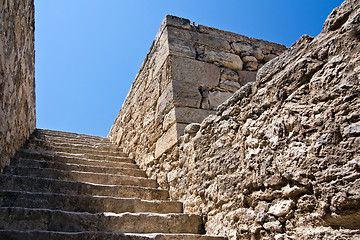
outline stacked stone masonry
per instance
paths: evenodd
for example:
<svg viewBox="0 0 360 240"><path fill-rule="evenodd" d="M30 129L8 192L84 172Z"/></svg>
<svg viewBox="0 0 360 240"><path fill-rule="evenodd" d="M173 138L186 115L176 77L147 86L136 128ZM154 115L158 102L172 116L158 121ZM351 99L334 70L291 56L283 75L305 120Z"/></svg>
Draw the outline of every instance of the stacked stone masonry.
<svg viewBox="0 0 360 240"><path fill-rule="evenodd" d="M0 105L0 171L5 165L9 164L10 159L29 137L35 127L35 93L34 70L34 6L32 0L2 0L0 3Z"/></svg>
<svg viewBox="0 0 360 240"><path fill-rule="evenodd" d="M164 20L149 52L134 82L109 134L110 139L129 152L133 152L137 161L141 164L145 161L151 161L158 158L170 150L178 141L179 137L183 135L185 126L194 122L199 123L207 116L216 112L216 108L242 86L255 80L256 71L269 61L279 55L285 50L285 46L232 33L200 25L196 26L188 20L168 15Z"/></svg>
<svg viewBox="0 0 360 240"><path fill-rule="evenodd" d="M159 34L137 78L125 104L109 135L118 145L134 149L136 159L149 177L156 179L162 188L169 189L171 199L184 201L184 212L200 214L206 222L205 228L209 234L223 234L232 239L360 239L360 233L360 150L359 103L360 81L360 48L359 39L360 0L347 0L338 8L334 9L325 22L323 30L317 37L303 36L280 56L264 65L257 74L256 81L245 84L221 105L217 107L216 113L205 118L200 124L194 123L186 126L184 136L168 150L156 155L157 140L164 135L164 129L175 132L179 128L171 128L170 121L166 121L167 105L157 105L163 101L174 102L176 115L176 100L186 95L185 104L194 104L195 92L186 84L186 91L162 96L164 76L168 84L174 79L173 88L178 86L172 72L175 59L192 70L187 73L186 69L177 75L200 74L193 70L188 62L196 61L207 68L204 75L219 67L219 85L224 71L234 73L236 68L240 68L240 58L244 68L251 66L245 64L244 56L234 53L234 41L230 45L231 50L216 54L205 46L204 50L184 37L171 40L174 46L181 46L181 57L178 52L179 47L168 47L177 54L162 58L169 70L162 69L154 56L157 43L162 40ZM186 22L168 16L161 29L168 25L173 29L187 29L188 34L194 26ZM141 83L147 86L155 85L151 93L159 97L157 102L144 100L156 99L136 91ZM150 73L155 68L163 73L155 78L141 78L145 68ZM215 91L210 80L199 87L208 89L206 97ZM195 29L209 29L209 37L218 34L215 30L199 26ZM197 103L198 109L208 108L201 99ZM216 41L218 48L228 49L225 46ZM126 122L133 122L142 126L137 127ZM135 148L138 143L143 149ZM164 142L172 139L164 137ZM209 107L208 112L216 109ZM228 32L225 36L234 36ZM144 113L145 119L139 116Z"/></svg>

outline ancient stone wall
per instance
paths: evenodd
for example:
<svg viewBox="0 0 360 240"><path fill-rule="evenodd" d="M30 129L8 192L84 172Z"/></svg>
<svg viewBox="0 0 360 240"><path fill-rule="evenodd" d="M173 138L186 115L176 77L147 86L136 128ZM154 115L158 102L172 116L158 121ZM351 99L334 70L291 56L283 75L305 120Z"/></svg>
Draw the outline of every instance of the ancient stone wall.
<svg viewBox="0 0 360 240"><path fill-rule="evenodd" d="M34 70L34 6L32 0L2 0L0 3L0 102L1 106L0 115L0 170L8 163L10 158L14 155L16 150L19 149L35 128L35 93Z"/></svg>
<svg viewBox="0 0 360 240"><path fill-rule="evenodd" d="M348 0L330 14L324 25L324 29L317 37L303 36L283 54L260 69L254 82L248 83L233 94L231 98L217 108L216 114L208 116L199 124L194 123L187 126L183 137L168 150L156 158L155 154L156 144L147 126L152 125L158 137L163 136L166 112L156 105L165 99L174 102L175 93L161 98L163 91L136 91L140 84L150 86L158 84L162 90L161 83L172 81L171 60L187 56L178 63L188 67L187 61L195 61L203 63L211 69L219 68L219 85L214 87L207 85L208 94L219 87L224 75L239 77L240 61L234 47L235 41L230 43L231 50L226 51L228 45L216 44L225 52L215 54L204 45L204 50L192 41L170 40L179 43L172 50L184 49L184 45L188 46L188 51L181 50L182 56L170 54L164 62L161 75L151 75L156 81L143 81L148 78L137 78L113 128L110 136L125 148L127 144L144 159L137 159L150 177L157 179L161 186L169 189L172 198L184 201L185 212L201 214L206 221L206 229L209 234L227 235L231 239L360 239L360 216L360 97L360 0ZM158 63L151 53L146 61L147 77ZM190 34L195 27L184 21L184 25L168 29L185 29ZM218 30L210 29L211 34L202 36L215 36ZM132 146L136 143L146 148L142 150ZM198 109L202 109L203 96L202 94ZM236 81L227 78L229 85ZM208 29L198 25L195 29ZM134 122L130 129L128 122ZM152 86L147 89L158 89ZM195 71L189 66L190 72Z"/></svg>
<svg viewBox="0 0 360 240"><path fill-rule="evenodd" d="M227 99L244 84L255 80L256 72L262 65L275 57L285 50L285 46L207 27L200 25L196 26L188 20L172 16L166 16L147 56L115 121L109 134L110 139L119 145L126 151L133 153L137 162L143 166L152 165L153 161L172 152L172 148L177 145L179 137L183 135L184 129L187 124L195 122L199 123L207 116L215 113L216 108Z"/></svg>
<svg viewBox="0 0 360 240"><path fill-rule="evenodd" d="M360 110L360 0L348 0L340 7L334 10L325 22L323 31L316 37L303 36L283 54L260 69L255 82L245 85L223 104L219 106L216 115L209 116L200 124L193 124L187 127L179 148L175 147L171 153L146 165L148 174L170 189L171 198L185 201L185 211L201 214L206 221L206 229L209 234L227 235L232 239L360 239Z"/></svg>

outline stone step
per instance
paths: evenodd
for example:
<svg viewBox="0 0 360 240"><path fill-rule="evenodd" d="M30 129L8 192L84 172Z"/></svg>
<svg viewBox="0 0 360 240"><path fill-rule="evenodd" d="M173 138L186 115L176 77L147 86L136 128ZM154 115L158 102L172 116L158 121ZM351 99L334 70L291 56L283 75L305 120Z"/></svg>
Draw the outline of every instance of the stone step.
<svg viewBox="0 0 360 240"><path fill-rule="evenodd" d="M114 154L117 154L118 152L122 152L120 147L119 149L115 144L92 144L76 141L71 142L66 140L62 141L52 141L41 139L34 137L32 137L28 142L26 147L30 149L34 149L38 147L41 148L59 148L68 147L81 149L86 150L90 149L91 150L97 150L114 152Z"/></svg>
<svg viewBox="0 0 360 240"><path fill-rule="evenodd" d="M50 168L62 170L73 171L78 171L98 173L133 176L136 177L146 177L145 171L138 169L138 165L129 163L120 163L116 164L120 167L110 167L96 166L80 164L66 163L58 162L43 160L25 159L21 158L17 158L11 160L11 166L25 167L44 168Z"/></svg>
<svg viewBox="0 0 360 240"><path fill-rule="evenodd" d="M125 152L104 151L100 148L92 148L94 149L88 148L82 148L74 146L64 147L66 146L40 146L42 145L31 146L31 144L29 144L28 149L30 150L34 150L50 152L60 152L76 154L89 154L97 156L106 157L113 157L128 158L128 156Z"/></svg>
<svg viewBox="0 0 360 240"><path fill-rule="evenodd" d="M110 185L105 185L72 181L58 180L54 179L20 176L11 176L4 174L0 174L0 185L2 190L24 191L35 192L47 192L67 194L83 195L104 196L127 198L139 198L145 200L167 200L169 197L168 191L159 189L134 186Z"/></svg>
<svg viewBox="0 0 360 240"><path fill-rule="evenodd" d="M131 234L115 233L98 231L90 232L65 232L43 231L30 231L8 230L0 230L0 239L22 240L26 239L47 240L51 239L52 240L85 240L83 239L92 240L98 240L102 239L111 240L226 240L226 238L218 236L213 236L194 234L163 234L159 233L149 234Z"/></svg>
<svg viewBox="0 0 360 240"><path fill-rule="evenodd" d="M27 149L22 149L18 151L17 152L15 157L26 158L41 160L42 159L47 160L66 161L70 159L80 159L84 161L104 161L118 163L134 163L133 159L126 157L110 157L87 154L72 154L63 152L39 151Z"/></svg>
<svg viewBox="0 0 360 240"><path fill-rule="evenodd" d="M49 168L20 167L9 166L4 169L4 173L8 175L16 175L33 177L48 178L62 180L84 182L97 184L116 185L133 186L137 186L153 188L157 188L158 186L157 182L152 179L121 175L85 172L61 170Z"/></svg>
<svg viewBox="0 0 360 240"><path fill-rule="evenodd" d="M71 212L67 211L43 209L8 207L0 207L0 229L23 230L35 230L58 231L72 232L87 231L100 231L126 233L199 233L202 229L202 221L199 215L194 215L174 213L170 214L144 213L122 213L118 214L112 213L98 213L94 214L88 213Z"/></svg>
<svg viewBox="0 0 360 240"><path fill-rule="evenodd" d="M117 146L107 140L100 141L96 140L86 139L80 139L61 137L50 136L38 135L32 135L29 140L30 141L34 140L35 141L40 141L45 142L49 144L62 144L66 143L71 144L80 144L88 146L97 147L109 147L118 149Z"/></svg>
<svg viewBox="0 0 360 240"><path fill-rule="evenodd" d="M44 129L35 129L33 135L36 136L40 135L41 136L59 137L63 137L77 139L87 139L91 140L98 141L110 142L108 138L104 137L90 135L84 134L75 133L71 132L60 131Z"/></svg>
<svg viewBox="0 0 360 240"><path fill-rule="evenodd" d="M108 212L122 213L127 212L137 213L142 212L165 213L182 213L182 203L180 202L163 200L161 201L150 201L133 198L121 198L97 196L64 194L35 192L11 191L0 190L0 207L13 207L36 208L42 208L56 210L60 210L78 212L87 212L91 213Z"/></svg>
<svg viewBox="0 0 360 240"><path fill-rule="evenodd" d="M39 143L43 143L51 145L58 144L80 144L86 146L100 148L109 148L112 150L122 150L119 148L114 144L107 140L99 141L100 140L84 139L69 138L63 137L48 136L40 135L33 135L29 138L28 142Z"/></svg>
<svg viewBox="0 0 360 240"><path fill-rule="evenodd" d="M67 163L72 164L78 164L92 166L104 167L125 168L138 168L138 166L134 163L115 162L111 161L101 160L94 160L82 158L68 157L58 157L52 156L42 157L34 155L29 155L30 158L24 157L17 157L11 160L10 164L13 165L19 161L21 160L22 161L26 159L28 161L40 161L53 162L67 164Z"/></svg>

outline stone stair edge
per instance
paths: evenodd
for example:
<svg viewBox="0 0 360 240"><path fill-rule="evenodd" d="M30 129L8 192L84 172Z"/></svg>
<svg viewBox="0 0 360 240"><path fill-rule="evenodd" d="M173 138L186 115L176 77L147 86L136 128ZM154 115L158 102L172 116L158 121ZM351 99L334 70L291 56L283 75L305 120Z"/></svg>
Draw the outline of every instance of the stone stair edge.
<svg viewBox="0 0 360 240"><path fill-rule="evenodd" d="M110 157L105 156L90 154L74 154L63 152L40 151L38 151L31 149L21 149L16 153L15 157L25 157L22 155L30 155L34 157L36 156L42 158L52 158L50 159L59 158L71 158L80 159L86 161L97 161L102 162L100 161L115 162L121 162L134 163L133 159L129 157L118 157L108 156ZM106 159L101 159L101 158L105 158Z"/></svg>
<svg viewBox="0 0 360 240"><path fill-rule="evenodd" d="M93 195L79 194L68 194L64 193L46 192L36 192L26 191L8 190L4 190L0 189L0 193L16 193L34 195L50 195L63 196L82 197L82 196L92 198L107 199L107 198L111 199L130 200L137 200L142 202L159 203L163 203L161 202L168 203L174 202L178 203L182 203L179 201L169 199L165 200L159 200L153 199L155 200L149 200L138 198L131 198L121 197Z"/></svg>
<svg viewBox="0 0 360 240"><path fill-rule="evenodd" d="M82 182L60 180L34 177L20 176L8 176L4 174L0 174L0 183L3 184L3 189L9 190L10 188L14 190L21 191L27 190L29 191L38 192L39 185L44 186L48 186L51 190L45 192L52 192L69 194L80 194L96 196L107 196L129 198L140 198L146 200L169 200L169 192L163 189L146 187L136 186L110 185L97 184ZM14 188L14 183L21 184L21 188Z"/></svg>
<svg viewBox="0 0 360 240"><path fill-rule="evenodd" d="M79 212L98 213L105 212L126 213L124 212L138 213L142 212L149 213L183 213L182 203L178 201L168 200L144 200L140 198L126 198L106 196L97 196L87 195L40 192L17 191L9 190L0 190L0 197L4 200L0 203L0 207L37 208L53 210L61 210L69 212ZM77 203L86 204L83 206L76 205Z"/></svg>
<svg viewBox="0 0 360 240"><path fill-rule="evenodd" d="M16 175L17 176L35 176L37 173L37 177L50 179L67 180L74 181L91 183L100 184L105 184L104 181L112 182L108 185L138 186L149 187L155 188L158 186L156 180L143 177L134 176L128 175L122 175L108 174L93 172L76 171L72 171L50 168L44 168L22 167L6 167L3 174L10 176ZM82 181L78 180L82 177L85 179Z"/></svg>
<svg viewBox="0 0 360 240"><path fill-rule="evenodd" d="M85 137L96 139L100 139L109 140L109 138L105 137L80 133L71 132L67 131L53 130L50 129L36 128L33 133L36 134L40 133L46 135L65 135L74 136Z"/></svg>
<svg viewBox="0 0 360 240"><path fill-rule="evenodd" d="M167 190L157 188L147 187L138 186L122 185L109 184L109 185L104 184L100 184L85 182L74 181L57 179L51 178L38 177L28 176L14 175L0 174L0 181L2 177L9 178L25 178L38 180L62 182L80 184L86 184L94 186L114 187L119 187L134 188L138 188L150 190L162 191L166 191Z"/></svg>
<svg viewBox="0 0 360 240"><path fill-rule="evenodd" d="M49 163L49 164L58 162L64 164L77 164L89 166L108 167L114 167L139 169L139 166L132 162L121 162L102 160L97 160L81 158L68 158L63 157L59 158L51 157L47 158L35 159L31 157L25 156L18 156L15 158L11 159L10 165L14 165L20 161L41 161Z"/></svg>
<svg viewBox="0 0 360 240"><path fill-rule="evenodd" d="M107 144L99 143L91 143L83 141L75 141L77 140L71 141L64 140L54 141L50 141L45 139L37 138L33 138L29 139L27 144L30 145L35 145L41 147L74 147L84 149L100 149L98 150L104 149L104 151L111 151L120 152L123 150L117 146L111 143L105 143Z"/></svg>
<svg viewBox="0 0 360 240"><path fill-rule="evenodd" d="M156 180L145 177L136 176L121 174L100 173L98 172L79 171L75 170L67 170L52 168L44 168L32 167L12 166L6 166L4 173L5 175L15 175L19 176L19 174L17 174L13 173L11 169L12 169L15 171L17 169L26 169L39 170L39 171L44 169L49 171L51 170L57 172L71 173L88 174L103 176L118 177L126 177L139 179L146 180L154 181ZM6 170L7 171L9 171L9 174L7 174Z"/></svg>
<svg viewBox="0 0 360 240"><path fill-rule="evenodd" d="M100 231L94 231L72 232L48 231L30 230L26 231L16 230L6 230L0 229L0 235L8 233L13 234L17 234L21 236L27 234L37 234L45 237L41 239L49 239L49 235L53 237L50 239L64 239L63 237L67 237L66 239L70 239L69 237L82 237L80 238L70 238L73 239L83 239L87 235L98 237L103 237L95 239L104 239L105 235L107 240L226 240L227 238L223 236L206 235L198 234L192 234L180 233L176 234L156 233L119 233ZM12 238L15 239L22 239L24 238ZM61 238L52 238L57 236Z"/></svg>
<svg viewBox="0 0 360 240"><path fill-rule="evenodd" d="M94 231L100 229L113 232L150 233L201 233L202 221L200 215L180 213L118 213L106 212L98 213L74 212L59 210L54 210L35 208L7 207L0 207L0 220L0 228L19 230L28 230L30 226L33 230L54 230L52 231L65 230L70 232L85 231ZM22 216L21 223L15 220ZM62 219L62 224L59 225L58 219ZM140 220L141 224L135 224ZM179 221L183 224L178 224Z"/></svg>
<svg viewBox="0 0 360 240"><path fill-rule="evenodd" d="M37 142L35 141L42 142L47 142L47 143L51 142L54 144L62 144L66 143L71 144L79 144L96 146L113 147L118 147L118 146L111 142L106 140L83 139L71 138L58 136L54 136L46 135L47 136L41 135L31 135L29 139L28 138L28 142Z"/></svg>
<svg viewBox="0 0 360 240"><path fill-rule="evenodd" d="M103 155L123 157L128 157L128 154L122 151L116 150L105 149L100 147L99 148L91 147L85 147L71 146L73 147L67 146L55 146L41 145L38 145L34 146L28 146L30 147L24 149L34 150L45 151L63 152L70 153L82 153L86 154Z"/></svg>
<svg viewBox="0 0 360 240"><path fill-rule="evenodd" d="M107 212L92 213L86 212L82 212L68 211L55 209L37 208L14 207L1 207L0 205L0 211L2 210L9 209L20 210L39 211L58 212L63 213L67 213L77 215L92 215L90 216L97 215L102 215L112 217L119 217L128 215L135 216L143 216L141 215L150 216L158 216L162 217L173 216L188 216L199 217L200 219L200 216L196 214L182 213L163 213L143 212L136 213L126 212L121 213Z"/></svg>
<svg viewBox="0 0 360 240"><path fill-rule="evenodd" d="M30 159L19 158L14 165L11 165L5 166L4 171L8 168L12 169L19 168L28 168L53 169L65 171L69 171L82 172L105 174L116 175L127 175L125 174L115 174L106 172L106 170L116 170L120 172L123 171L127 171L142 172L144 173L142 177L143 178L147 178L144 171L138 168L134 168L130 167L129 166L137 166L136 164L129 163L125 163L126 165L121 167L110 167L93 165L77 164L56 162L44 160L40 160ZM30 166L25 164L23 165L20 163L23 161L29 161L33 163L35 163L34 164ZM42 167L43 166L38 166L35 164L45 164L47 163L50 165L55 165L53 166L48 166ZM98 169L98 171L94 171L86 170L87 168L95 170L96 169ZM68 167L68 169L63 169L59 166ZM76 169L71 169L71 167L78 168ZM129 167L126 167L127 164L128 166ZM83 168L83 170L79 169ZM133 175L128 175L131 176Z"/></svg>
<svg viewBox="0 0 360 240"><path fill-rule="evenodd" d="M37 159L25 158L19 157L21 158L12 159L12 163L15 163L8 166L12 166L16 167L17 165L22 166L20 162L29 161L40 164L46 164L61 165L65 166L84 167L96 168L101 169L101 168L108 169L120 169L118 170L125 169L130 169L134 170L141 171L136 163L130 163L122 162L124 163L119 163L121 167L113 167L94 165L89 165L77 163L67 163L54 161L41 159ZM93 162L97 160L94 160L90 162ZM100 163L104 161L99 161ZM113 163L114 162L108 161L109 162ZM25 165L23 166L28 166L26 165Z"/></svg>

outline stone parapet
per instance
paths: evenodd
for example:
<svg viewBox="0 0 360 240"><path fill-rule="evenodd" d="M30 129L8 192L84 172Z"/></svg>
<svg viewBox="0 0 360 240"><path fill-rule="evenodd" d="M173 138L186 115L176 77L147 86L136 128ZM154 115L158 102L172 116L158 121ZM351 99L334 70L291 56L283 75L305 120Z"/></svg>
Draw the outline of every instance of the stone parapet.
<svg viewBox="0 0 360 240"><path fill-rule="evenodd" d="M167 152L178 143L179 137L183 135L185 126L191 123L199 123L207 116L215 113L218 106L233 95L242 85L255 80L257 70L261 68L264 64L282 53L287 48L282 45L248 37L200 25L196 26L187 19L167 15L164 20L127 96L125 101L109 133L109 138L129 152L133 152L136 159L140 164L158 158Z"/></svg>
<svg viewBox="0 0 360 240"><path fill-rule="evenodd" d="M0 4L0 102L1 106L0 111L0 170L9 163L10 158L14 155L16 150L20 148L35 128L35 93L34 70L34 6L32 0L17 0L13 1L7 0L3 0Z"/></svg>

